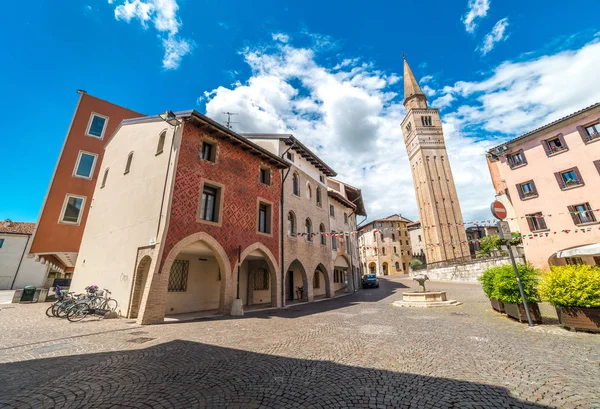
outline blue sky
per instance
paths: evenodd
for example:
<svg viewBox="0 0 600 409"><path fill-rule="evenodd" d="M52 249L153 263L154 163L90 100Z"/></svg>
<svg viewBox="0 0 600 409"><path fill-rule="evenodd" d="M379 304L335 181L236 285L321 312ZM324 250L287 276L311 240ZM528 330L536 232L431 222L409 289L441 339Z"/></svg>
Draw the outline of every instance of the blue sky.
<svg viewBox="0 0 600 409"><path fill-rule="evenodd" d="M18 17L6 19L0 29L6 41L0 79L0 107L8 118L2 140L0 219L27 221L36 220L77 100L77 89L147 114L195 108L222 122L222 110L237 112L235 131L270 132L291 131L333 166L340 178L363 189L369 215L375 217L398 213L418 219L409 167L399 125L404 113L402 105L402 52L406 54L432 105L441 108L447 142L465 220L489 218L487 209L493 195L483 155L485 148L600 100L600 53L598 17L600 10L598 1L544 1L482 0L373 2L329 1L325 2L148 0L75 0L62 2L32 1L24 14L21 2L4 4L4 14ZM15 111L28 118L16 120Z"/></svg>

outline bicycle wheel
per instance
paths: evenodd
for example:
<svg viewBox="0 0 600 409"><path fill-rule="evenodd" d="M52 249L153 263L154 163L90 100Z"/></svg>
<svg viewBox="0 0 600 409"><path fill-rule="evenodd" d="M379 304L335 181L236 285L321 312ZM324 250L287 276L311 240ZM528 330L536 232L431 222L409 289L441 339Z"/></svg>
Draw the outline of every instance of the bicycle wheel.
<svg viewBox="0 0 600 409"><path fill-rule="evenodd" d="M81 320L87 316L90 311L89 306L86 304L79 304L75 306L68 311L67 318L70 322L76 322Z"/></svg>
<svg viewBox="0 0 600 409"><path fill-rule="evenodd" d="M106 299L103 305L103 309L107 309L114 312L117 308L118 306L118 302L114 299Z"/></svg>
<svg viewBox="0 0 600 409"><path fill-rule="evenodd" d="M49 306L46 310L46 314L48 317L52 317L54 316L53 312L52 312L55 305L56 304L53 304Z"/></svg>
<svg viewBox="0 0 600 409"><path fill-rule="evenodd" d="M71 302L69 303L63 303L56 308L56 316L60 318L66 318L69 311L75 304Z"/></svg>

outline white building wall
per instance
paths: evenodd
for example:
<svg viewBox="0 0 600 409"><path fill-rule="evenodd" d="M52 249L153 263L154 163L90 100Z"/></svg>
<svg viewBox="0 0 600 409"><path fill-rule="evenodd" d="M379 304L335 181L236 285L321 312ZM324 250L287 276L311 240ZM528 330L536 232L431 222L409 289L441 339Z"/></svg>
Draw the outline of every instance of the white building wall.
<svg viewBox="0 0 600 409"><path fill-rule="evenodd" d="M48 266L35 261L34 259L27 257L27 250L23 256L25 248L31 246L31 240L28 241L29 235L21 234L4 234L0 233L0 239L4 239L3 245L0 249L0 290L10 290L18 268L18 274L14 284L13 289L22 288L27 285L33 285L37 287L43 287L45 282ZM23 257L20 268L19 263Z"/></svg>
<svg viewBox="0 0 600 409"><path fill-rule="evenodd" d="M127 312L132 284L136 267L136 260L139 248L150 246L155 240L157 248L166 222L172 177L168 177L161 222L161 232L157 235L157 229L174 129L162 121L122 125L107 144L81 245L71 289L76 292L82 292L86 286L94 284L112 291L112 297L116 299L123 314ZM160 132L167 130L163 152L157 156L157 148ZM132 150L134 154L129 174L124 174L127 158ZM105 187L101 188L102 179L106 168L110 168ZM177 151L173 151L169 176L173 175L172 167L176 160Z"/></svg>

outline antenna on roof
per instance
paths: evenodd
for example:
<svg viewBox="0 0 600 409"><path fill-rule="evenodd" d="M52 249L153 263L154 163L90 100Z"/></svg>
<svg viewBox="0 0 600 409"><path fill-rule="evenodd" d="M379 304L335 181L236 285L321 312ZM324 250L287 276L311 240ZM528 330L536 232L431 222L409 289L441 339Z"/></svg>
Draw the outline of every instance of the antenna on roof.
<svg viewBox="0 0 600 409"><path fill-rule="evenodd" d="M232 122L231 120L231 116L234 115L238 115L238 113L228 112L222 112L222 114L227 115L227 121L225 126L229 129L233 129L232 128L231 124L237 123L239 122Z"/></svg>

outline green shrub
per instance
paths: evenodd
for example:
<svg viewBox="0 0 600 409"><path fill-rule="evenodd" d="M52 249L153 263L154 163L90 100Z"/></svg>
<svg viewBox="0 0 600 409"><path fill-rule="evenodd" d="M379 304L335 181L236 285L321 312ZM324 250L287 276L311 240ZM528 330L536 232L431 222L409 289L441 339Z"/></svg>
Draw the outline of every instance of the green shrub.
<svg viewBox="0 0 600 409"><path fill-rule="evenodd" d="M508 264L494 268L493 287L491 298L495 298L505 303L522 303L522 301L514 272L511 264ZM538 280L537 276L539 272L530 265L521 264L517 264L517 267L527 302L534 303L540 300L537 290Z"/></svg>
<svg viewBox="0 0 600 409"><path fill-rule="evenodd" d="M539 290L540 294L544 300L555 306L562 307L600 308L600 268L587 265L567 265L565 266L552 266L550 271L545 272L541 277Z"/></svg>
<svg viewBox="0 0 600 409"><path fill-rule="evenodd" d="M418 269L424 266L423 265L423 264L419 259L413 258L410 263L410 267L414 269Z"/></svg>
<svg viewBox="0 0 600 409"><path fill-rule="evenodd" d="M483 275L479 279L482 285L482 288L485 294L489 298L493 298L492 294L494 289L493 282L496 271L499 267L491 267L484 271Z"/></svg>
<svg viewBox="0 0 600 409"><path fill-rule="evenodd" d="M480 241L480 249L479 253L483 256L490 255L492 251L500 250L501 246L501 240L499 235L492 234L484 237Z"/></svg>

